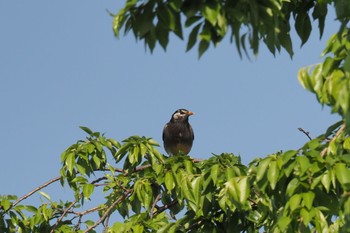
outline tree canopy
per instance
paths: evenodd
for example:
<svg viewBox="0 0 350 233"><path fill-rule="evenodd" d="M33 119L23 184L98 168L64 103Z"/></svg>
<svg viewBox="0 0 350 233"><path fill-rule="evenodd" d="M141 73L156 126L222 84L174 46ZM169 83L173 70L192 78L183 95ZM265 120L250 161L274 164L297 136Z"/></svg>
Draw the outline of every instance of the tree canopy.
<svg viewBox="0 0 350 233"><path fill-rule="evenodd" d="M170 31L182 39L184 28L190 28L187 49L192 49L197 42L200 56L208 49L210 43L217 44L228 33L238 50L240 56L243 52L248 53L248 45L257 55L260 42L264 42L273 54L283 48L292 56L293 52L290 34L292 16L295 22L294 26L303 44L307 42L311 29L311 18L318 20L320 36L323 32L328 7L335 7L340 27L329 40L323 54L324 59L322 63L301 68L297 76L303 87L315 94L320 104L330 106L333 112L341 116L342 120L333 124L321 135L311 139L307 131L300 129L307 137L304 145L288 151L281 151L255 159L247 165L242 164L239 156L227 153L214 155L204 161L184 155L167 157L158 151L158 143L149 137L132 136L120 142L85 127L81 127L87 134L86 138L71 145L61 155L62 166L59 176L36 188L24 196L0 195L0 232L94 232L101 225L105 232L256 232L262 230L269 232L350 232L350 42L349 20L350 16L350 2L346 0L324 1L241 0L233 1L184 1L180 0L160 1L151 0L145 1L129 0L114 18L113 27L117 37L123 27L126 32L132 30L137 39L143 40L152 51L157 42L165 49L168 44ZM57 181L75 192L71 200L52 200L42 189ZM39 192L46 198L40 206L26 205L22 201ZM94 207L86 208L86 204L99 190L106 197ZM116 215L123 216L124 222L114 221ZM94 212L98 215L96 220L93 216Z"/></svg>
<svg viewBox="0 0 350 233"><path fill-rule="evenodd" d="M236 45L239 55L242 56L242 52L249 53L248 49L251 49L254 55L258 55L259 43L263 42L273 54L282 49L286 50L292 58L293 48L290 32L294 22L294 27L301 41L302 45L307 42L312 30L311 20L317 20L320 37L322 36L329 7L335 7L337 18L341 23L341 30L346 27L350 17L350 2L343 0L312 0L308 1L290 0L268 0L264 1L254 0L238 0L232 1L210 0L172 0L166 1L150 0L146 1L128 0L125 5L114 17L113 28L116 36L119 36L124 27L124 33L132 31L136 39L143 40L146 45L152 52L158 42L165 50L168 44L170 32L174 34L181 39L184 39L184 31L188 31L187 51L192 49L194 45L198 44L198 52L200 57L209 48L210 42L215 46L228 34L230 41Z"/></svg>

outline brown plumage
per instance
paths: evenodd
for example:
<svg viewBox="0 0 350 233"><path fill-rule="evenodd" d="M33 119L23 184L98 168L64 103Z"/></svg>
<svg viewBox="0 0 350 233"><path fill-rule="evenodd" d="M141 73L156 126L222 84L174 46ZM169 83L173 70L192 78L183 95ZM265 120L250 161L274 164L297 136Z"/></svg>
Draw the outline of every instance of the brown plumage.
<svg viewBox="0 0 350 233"><path fill-rule="evenodd" d="M173 113L171 118L169 122L165 126L163 130L163 139L164 147L166 151L169 155L176 155L180 153L184 154L188 154L192 147L194 136L193 130L188 120L189 116L193 115L194 113L185 109L178 109Z"/></svg>

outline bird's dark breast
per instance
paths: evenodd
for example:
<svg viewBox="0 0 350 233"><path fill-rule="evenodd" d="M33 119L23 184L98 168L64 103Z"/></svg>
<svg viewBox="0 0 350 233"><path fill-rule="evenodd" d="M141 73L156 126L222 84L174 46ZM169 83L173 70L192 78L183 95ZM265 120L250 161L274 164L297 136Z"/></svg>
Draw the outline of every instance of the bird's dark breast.
<svg viewBox="0 0 350 233"><path fill-rule="evenodd" d="M188 154L190 152L193 142L194 137L193 135L193 131L190 125L189 124L185 124L169 123L171 124L167 124L165 129L163 133L163 138L165 150L169 153L174 155L180 153Z"/></svg>

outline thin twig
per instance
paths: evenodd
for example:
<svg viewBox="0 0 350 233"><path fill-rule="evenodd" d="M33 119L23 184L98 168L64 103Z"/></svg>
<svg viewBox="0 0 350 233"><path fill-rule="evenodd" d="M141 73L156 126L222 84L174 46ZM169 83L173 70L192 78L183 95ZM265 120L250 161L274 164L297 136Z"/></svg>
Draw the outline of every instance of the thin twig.
<svg viewBox="0 0 350 233"><path fill-rule="evenodd" d="M104 176L102 177L101 177L91 182L91 184L95 184L103 180L106 180L108 178Z"/></svg>
<svg viewBox="0 0 350 233"><path fill-rule="evenodd" d="M136 172L138 172L146 169L152 166L150 165L152 164L146 164L148 165L143 165L136 168L135 169Z"/></svg>
<svg viewBox="0 0 350 233"><path fill-rule="evenodd" d="M114 208L114 207L126 198L132 191L132 189L128 190L113 203L112 204L106 211L102 217L93 225L89 227L89 228L84 231L84 233L87 233L103 222Z"/></svg>
<svg viewBox="0 0 350 233"><path fill-rule="evenodd" d="M161 213L167 209L178 203L178 200L175 200L173 201L169 204L167 204L163 206L158 208L157 210L153 215L153 216L157 215Z"/></svg>
<svg viewBox="0 0 350 233"><path fill-rule="evenodd" d="M298 130L305 134L309 139L309 140L313 140L312 139L309 134L311 134L307 131L306 131L302 128L298 128Z"/></svg>
<svg viewBox="0 0 350 233"><path fill-rule="evenodd" d="M70 209L77 203L77 200L74 201L64 210L62 214L58 219L54 225L51 231L49 232L52 233L53 233L55 229L56 229L58 225L62 220Z"/></svg>
<svg viewBox="0 0 350 233"><path fill-rule="evenodd" d="M38 191L55 182L61 179L61 175L60 177L57 177L51 180L50 180L44 184L36 188L30 192L23 196L15 202L13 203L11 208L15 207L18 204L22 201L26 199Z"/></svg>
<svg viewBox="0 0 350 233"><path fill-rule="evenodd" d="M78 201L79 200L82 198L82 194L80 194L79 197L79 199L74 201L64 210L62 214L58 219L54 225L50 233L53 233L55 229L56 229L58 225L70 210ZM106 177L101 177L91 182L91 184L95 184L99 182L100 181L107 179ZM92 211L90 210L92 209L85 211L78 214L79 213L74 213L77 214L79 216L81 216L90 212ZM92 210L93 211L95 211L95 209ZM72 211L73 213L75 212L73 211ZM81 214L82 213L84 214Z"/></svg>
<svg viewBox="0 0 350 233"><path fill-rule="evenodd" d="M154 209L157 203L160 199L161 197L161 193L159 193L155 199L153 203L149 214L151 219L153 218L153 215Z"/></svg>
<svg viewBox="0 0 350 233"><path fill-rule="evenodd" d="M105 222L103 223L104 227L104 228L103 232L107 232L107 229L109 224L109 220L111 215L108 215L106 218Z"/></svg>
<svg viewBox="0 0 350 233"><path fill-rule="evenodd" d="M101 206L97 206L95 207L94 207L90 209L84 211L78 212L74 211L70 212L78 216L82 216L92 212L97 211L103 208L99 207Z"/></svg>

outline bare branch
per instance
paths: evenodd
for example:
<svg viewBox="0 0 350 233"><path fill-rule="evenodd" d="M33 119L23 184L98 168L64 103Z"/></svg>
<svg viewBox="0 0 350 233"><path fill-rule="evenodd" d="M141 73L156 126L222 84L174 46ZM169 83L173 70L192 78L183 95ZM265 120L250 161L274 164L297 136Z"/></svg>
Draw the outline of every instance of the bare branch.
<svg viewBox="0 0 350 233"><path fill-rule="evenodd" d="M178 200L175 200L173 201L169 204L167 204L161 207L158 207L157 210L153 215L153 216L157 215L161 213L167 209L168 209L173 206L177 204L178 202Z"/></svg>
<svg viewBox="0 0 350 233"><path fill-rule="evenodd" d="M106 180L108 178L104 176L102 177L101 177L91 182L91 184L95 184L103 180Z"/></svg>
<svg viewBox="0 0 350 233"><path fill-rule="evenodd" d="M298 130L305 134L309 139L309 140L313 140L312 139L309 134L311 134L307 131L306 131L302 128L298 128Z"/></svg>
<svg viewBox="0 0 350 233"><path fill-rule="evenodd" d="M70 212L78 216L82 216L92 212L97 211L102 209L104 209L98 206L97 206L95 207L94 207L90 209L84 211L78 212L74 211Z"/></svg>
<svg viewBox="0 0 350 233"><path fill-rule="evenodd" d="M138 172L146 169L152 166L150 165L152 164L146 164L148 165L143 165L136 168L135 171Z"/></svg>
<svg viewBox="0 0 350 233"><path fill-rule="evenodd" d="M155 199L153 203L149 214L151 219L153 218L153 215L154 209L157 203L160 199L161 197L161 193L159 193Z"/></svg>
<svg viewBox="0 0 350 233"><path fill-rule="evenodd" d="M11 208L15 207L18 204L22 201L29 197L38 191L59 180L61 179L61 175L60 177L57 177L51 180L50 180L42 185L36 188L27 194L23 196L15 202L13 203Z"/></svg>

